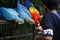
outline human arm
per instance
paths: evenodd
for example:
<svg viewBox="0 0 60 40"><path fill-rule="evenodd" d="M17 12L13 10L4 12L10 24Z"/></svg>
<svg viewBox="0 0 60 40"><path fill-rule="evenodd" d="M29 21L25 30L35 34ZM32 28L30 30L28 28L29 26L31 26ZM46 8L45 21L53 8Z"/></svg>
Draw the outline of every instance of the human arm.
<svg viewBox="0 0 60 40"><path fill-rule="evenodd" d="M54 24L53 20L49 15L45 15L43 19L42 20L42 24L41 25L43 29L42 31L42 35L36 35L35 38L40 39L48 40L52 40L53 38L53 32ZM37 29L41 31L41 28L39 28Z"/></svg>

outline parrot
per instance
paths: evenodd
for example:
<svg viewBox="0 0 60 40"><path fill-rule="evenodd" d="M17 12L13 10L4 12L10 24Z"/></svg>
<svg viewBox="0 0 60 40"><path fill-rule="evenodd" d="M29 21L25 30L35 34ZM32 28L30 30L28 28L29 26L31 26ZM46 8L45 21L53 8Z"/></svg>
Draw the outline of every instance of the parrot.
<svg viewBox="0 0 60 40"><path fill-rule="evenodd" d="M35 24L31 26L33 26L33 35L34 34L38 34L42 32L38 30L34 30L35 29L41 28L39 29L43 30L43 29L40 25L41 16L39 11L34 7L33 3L32 3L28 0L25 1L25 6L29 11L31 15L31 18L34 20Z"/></svg>
<svg viewBox="0 0 60 40"><path fill-rule="evenodd" d="M14 20L18 22L19 23L24 23L24 20L19 17L17 12L14 10L10 8L1 7L0 10L2 15L5 19L10 21Z"/></svg>
<svg viewBox="0 0 60 40"><path fill-rule="evenodd" d="M17 11L19 14L20 18L21 18L29 22L30 23L34 24L34 21L31 17L30 13L26 7L24 7L21 3L20 5L20 0L18 0L17 7Z"/></svg>
<svg viewBox="0 0 60 40"><path fill-rule="evenodd" d="M29 10L31 14L32 19L36 22L34 23L38 25L40 24L40 13L35 9L37 8L31 7L30 6Z"/></svg>
<svg viewBox="0 0 60 40"><path fill-rule="evenodd" d="M34 7L33 3L32 3L28 0L25 1L25 6L29 11L31 15L31 18L34 20L35 24L39 25L40 23L40 17L41 19L40 15L41 16L38 10Z"/></svg>

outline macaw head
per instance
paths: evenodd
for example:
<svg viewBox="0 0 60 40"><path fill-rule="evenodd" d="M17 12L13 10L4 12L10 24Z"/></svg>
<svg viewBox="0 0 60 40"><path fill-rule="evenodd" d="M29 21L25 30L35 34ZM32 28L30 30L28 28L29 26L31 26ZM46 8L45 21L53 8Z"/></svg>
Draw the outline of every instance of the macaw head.
<svg viewBox="0 0 60 40"><path fill-rule="evenodd" d="M32 6L33 7L34 6L33 3L32 3L28 0L26 0L25 3L26 8L28 8L28 9Z"/></svg>
<svg viewBox="0 0 60 40"><path fill-rule="evenodd" d="M18 0L17 5L17 10L21 9L22 5L23 6L20 2L20 0Z"/></svg>
<svg viewBox="0 0 60 40"><path fill-rule="evenodd" d="M29 10L32 15L35 11L34 8L35 7L30 7Z"/></svg>
<svg viewBox="0 0 60 40"><path fill-rule="evenodd" d="M39 13L39 12L36 8L32 7L30 7L29 10L31 14L35 13Z"/></svg>

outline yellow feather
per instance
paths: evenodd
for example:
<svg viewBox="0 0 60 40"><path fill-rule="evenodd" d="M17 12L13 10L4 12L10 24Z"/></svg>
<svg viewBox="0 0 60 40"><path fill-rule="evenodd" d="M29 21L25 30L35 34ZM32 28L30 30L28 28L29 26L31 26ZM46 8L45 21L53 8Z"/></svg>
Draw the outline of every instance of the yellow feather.
<svg viewBox="0 0 60 40"><path fill-rule="evenodd" d="M39 13L39 12L36 8L32 7L30 7L29 10L32 14L32 12Z"/></svg>

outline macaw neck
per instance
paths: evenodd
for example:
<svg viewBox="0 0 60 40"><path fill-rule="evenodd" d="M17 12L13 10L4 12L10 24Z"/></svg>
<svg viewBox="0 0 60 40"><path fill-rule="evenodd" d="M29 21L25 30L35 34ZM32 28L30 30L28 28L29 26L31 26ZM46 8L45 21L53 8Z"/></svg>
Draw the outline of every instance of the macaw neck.
<svg viewBox="0 0 60 40"><path fill-rule="evenodd" d="M17 6L18 6L22 5L20 4L20 0L18 0Z"/></svg>
<svg viewBox="0 0 60 40"><path fill-rule="evenodd" d="M18 3L20 3L20 0L18 0Z"/></svg>
<svg viewBox="0 0 60 40"><path fill-rule="evenodd" d="M17 7L18 9L21 8L21 4L20 4L19 0L18 0Z"/></svg>

